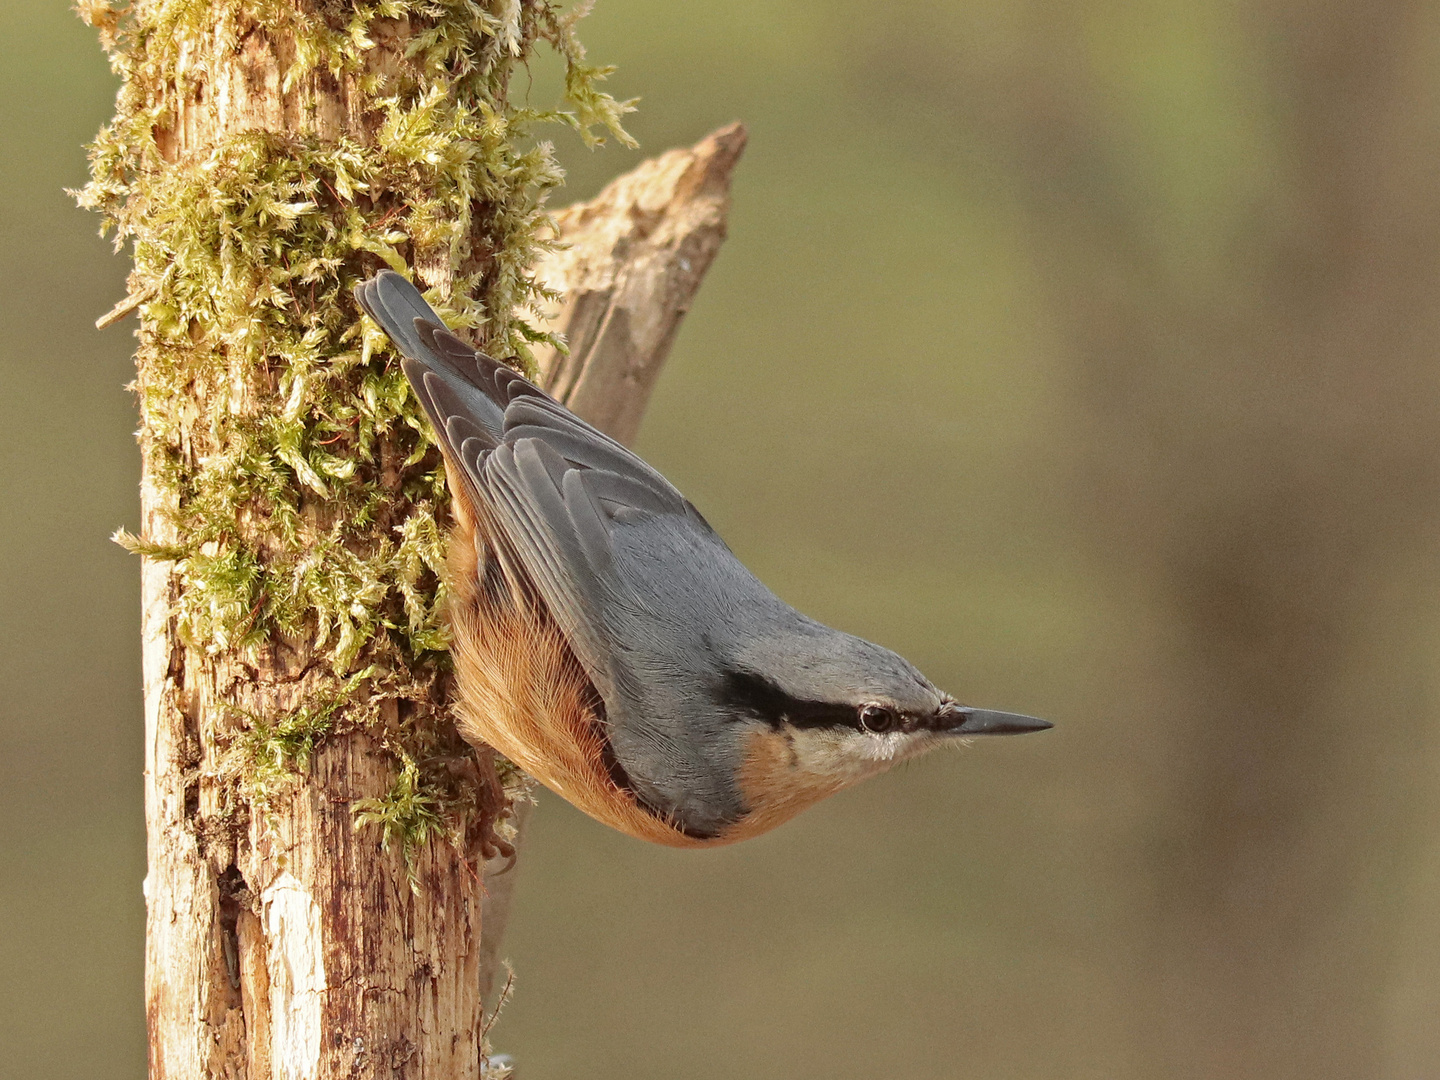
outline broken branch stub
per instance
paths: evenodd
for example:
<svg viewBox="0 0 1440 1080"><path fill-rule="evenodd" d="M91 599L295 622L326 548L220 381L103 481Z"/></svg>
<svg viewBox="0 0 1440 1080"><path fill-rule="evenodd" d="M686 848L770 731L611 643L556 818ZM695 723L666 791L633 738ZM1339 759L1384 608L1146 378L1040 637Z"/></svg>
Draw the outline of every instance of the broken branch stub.
<svg viewBox="0 0 1440 1080"><path fill-rule="evenodd" d="M561 331L571 347L568 357L554 348L536 351L543 385L577 414L623 443L632 443L654 385L675 338L680 323L726 235L731 176L748 138L743 124L736 122L716 131L690 148L673 150L646 162L609 184L595 199L562 210L555 216L565 248L544 257L535 269L540 281L563 292L565 299L545 329Z"/></svg>

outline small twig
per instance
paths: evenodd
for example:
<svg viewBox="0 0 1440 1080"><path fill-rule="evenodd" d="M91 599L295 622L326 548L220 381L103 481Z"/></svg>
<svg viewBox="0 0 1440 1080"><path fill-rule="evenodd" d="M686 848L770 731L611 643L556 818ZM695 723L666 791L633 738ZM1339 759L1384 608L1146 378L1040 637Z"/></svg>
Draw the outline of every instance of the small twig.
<svg viewBox="0 0 1440 1080"><path fill-rule="evenodd" d="M242 634L248 634L253 627L256 619L266 600L266 596L262 593L258 600L247 615Z"/></svg>
<svg viewBox="0 0 1440 1080"><path fill-rule="evenodd" d="M96 320L95 325L98 330L103 330L120 321L135 311L154 296L157 290L157 286L151 285L138 292L128 295L105 314Z"/></svg>
<svg viewBox="0 0 1440 1080"><path fill-rule="evenodd" d="M512 994L515 977L513 968L508 962L504 965L506 969L506 978L494 1008L487 1017L482 1016L482 1023L480 1033L480 1039L483 1046L490 1030L498 1018L500 1012Z"/></svg>
<svg viewBox="0 0 1440 1080"><path fill-rule="evenodd" d="M377 221L367 226L367 231L372 231L380 228L385 225L394 217L404 209L408 208L408 203L402 202L389 210Z"/></svg>

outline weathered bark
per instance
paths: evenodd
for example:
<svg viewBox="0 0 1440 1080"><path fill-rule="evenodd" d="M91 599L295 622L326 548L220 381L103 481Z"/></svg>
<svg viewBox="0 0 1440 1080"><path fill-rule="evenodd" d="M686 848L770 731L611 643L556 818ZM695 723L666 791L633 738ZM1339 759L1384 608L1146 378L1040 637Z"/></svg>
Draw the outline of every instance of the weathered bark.
<svg viewBox="0 0 1440 1080"><path fill-rule="evenodd" d="M303 781L266 811L252 807L247 826L226 833L219 756L231 723L221 702L264 716L281 715L305 702L314 659L305 641L267 650L258 668L229 656L204 655L181 642L172 609L179 584L173 563L145 559L143 574L146 806L149 849L146 994L152 1077L327 1078L377 1076L457 1080L481 1075L482 991L492 984L512 883L501 878L488 895L461 853L441 842L424 846L413 869L422 888L412 892L399 853L381 851L378 833L355 827L352 805L385 794L393 780L393 761L371 733L334 733L316 748ZM570 291L555 320L576 346L570 360L543 357L542 371L576 410L624 440L632 436L681 318L723 238L730 174L745 140L736 124L685 150L645 163L593 201L561 213L562 237L574 245L540 268L544 278ZM211 55L206 75L228 88L217 110L181 110L166 152L195 155L236 124L283 125L294 110L277 104L278 82L251 50L238 57ZM167 510L168 491L152 472L148 457L141 492L146 538L163 545L177 540ZM343 89L309 87L324 115L349 132Z"/></svg>

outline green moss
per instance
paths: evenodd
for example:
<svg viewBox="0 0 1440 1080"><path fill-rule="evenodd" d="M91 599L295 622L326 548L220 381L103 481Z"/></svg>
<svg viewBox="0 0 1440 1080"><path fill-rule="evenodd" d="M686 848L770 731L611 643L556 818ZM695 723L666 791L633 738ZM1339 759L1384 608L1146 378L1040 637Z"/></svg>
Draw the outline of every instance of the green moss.
<svg viewBox="0 0 1440 1080"><path fill-rule="evenodd" d="M356 822L363 825L378 825L381 829L381 844L386 851L393 846L400 847L413 889L419 889L414 870L414 855L417 848L447 832L446 820L441 811L441 799L423 779L419 766L407 753L401 757L401 766L390 791L382 797L362 800L355 804Z"/></svg>
<svg viewBox="0 0 1440 1080"><path fill-rule="evenodd" d="M328 672L317 699L286 718L249 717L237 753L252 798L298 767L340 714L373 719L388 698L405 718L400 734L381 733L397 757L397 788L362 814L409 850L476 801L457 788L446 758L463 751L444 730L443 534L448 494L421 412L378 329L359 318L349 290L383 264L407 274L417 264L450 288L428 295L447 321L522 368L533 368L531 345L550 340L536 327L536 307L550 298L529 271L547 244L544 200L562 178L549 146L532 137L537 123L566 122L597 143L604 128L628 143L619 120L628 107L597 89L609 69L589 65L573 30L580 11L563 14L547 0L81 0L81 15L98 28L122 82L115 117L91 147L92 180L79 196L134 253L131 295L144 296L136 381L148 474L168 496L168 540L117 536L133 551L175 563L180 585L175 611L182 640L206 654L238 653L251 661L276 642L308 641ZM181 66L184 56L233 56L257 35L270 44L286 90L322 73L346 82L368 121L357 135L327 135L313 114L288 131L236 130L197 153L168 160L165 140L181 102L203 91L204 65ZM539 110L509 101L509 80L543 41L565 61L565 108Z"/></svg>
<svg viewBox="0 0 1440 1080"><path fill-rule="evenodd" d="M230 741L224 767L236 780L245 794L259 807L268 808L274 798L292 786L308 762L316 744L333 730L337 715L347 703L345 697L331 696L274 719L237 709L231 710L243 718L245 725Z"/></svg>

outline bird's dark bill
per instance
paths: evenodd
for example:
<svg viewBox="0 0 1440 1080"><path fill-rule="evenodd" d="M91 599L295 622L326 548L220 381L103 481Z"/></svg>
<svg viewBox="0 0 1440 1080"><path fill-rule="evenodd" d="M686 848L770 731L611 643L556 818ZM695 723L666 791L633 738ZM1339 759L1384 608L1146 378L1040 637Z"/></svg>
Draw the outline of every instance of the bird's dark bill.
<svg viewBox="0 0 1440 1080"><path fill-rule="evenodd" d="M976 735L1002 735L1026 733L1049 729L1054 725L1046 720L1026 715L961 707L951 713L954 722L946 728L947 733L965 736Z"/></svg>

